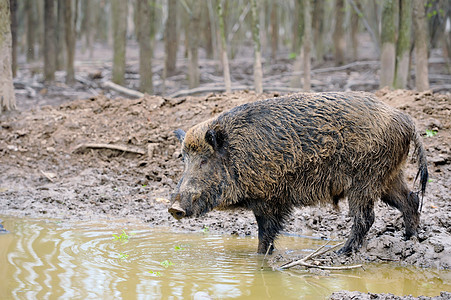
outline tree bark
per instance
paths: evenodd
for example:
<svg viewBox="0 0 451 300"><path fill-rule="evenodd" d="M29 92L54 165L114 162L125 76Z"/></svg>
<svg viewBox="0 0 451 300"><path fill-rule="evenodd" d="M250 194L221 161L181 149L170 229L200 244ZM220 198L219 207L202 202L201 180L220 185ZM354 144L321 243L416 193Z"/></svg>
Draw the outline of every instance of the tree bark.
<svg viewBox="0 0 451 300"><path fill-rule="evenodd" d="M26 54L27 58L27 62L32 62L35 58L35 51L34 47L35 41L35 36L36 30L35 26L36 20L35 22L34 4L34 0L27 0L25 5L27 22L27 49Z"/></svg>
<svg viewBox="0 0 451 300"><path fill-rule="evenodd" d="M260 35L259 24L259 19L256 0L251 0L252 24L252 33L254 45L254 82L255 90L257 94L261 94L263 91L262 84L263 76L262 72L261 53Z"/></svg>
<svg viewBox="0 0 451 300"><path fill-rule="evenodd" d="M9 0L0 0L0 113L14 109L16 108L16 103L13 82L11 63L12 44L10 11Z"/></svg>
<svg viewBox="0 0 451 300"><path fill-rule="evenodd" d="M221 0L218 1L217 11L219 23L219 27L221 43L222 58L223 68L224 79L226 91L228 93L232 92L231 91L231 79L230 75L228 58L226 41L224 23L224 18L222 8Z"/></svg>
<svg viewBox="0 0 451 300"><path fill-rule="evenodd" d="M112 81L118 84L123 85L125 80L125 72L126 62L125 64L126 44L127 21L128 11L128 2L123 0L111 0L112 8L113 37L113 48L114 54L113 60Z"/></svg>
<svg viewBox="0 0 451 300"><path fill-rule="evenodd" d="M345 13L344 8L344 0L337 0L335 10L335 28L333 36L334 43L335 57L335 61L336 65L342 65L345 59L344 56L345 48L344 27L343 29Z"/></svg>
<svg viewBox="0 0 451 300"><path fill-rule="evenodd" d="M399 11L399 28L397 44L396 49L396 64L395 71L394 88L406 89L409 71L410 44L411 28L411 15L412 13L411 0L400 0L399 3L400 4Z"/></svg>
<svg viewBox="0 0 451 300"><path fill-rule="evenodd" d="M45 41L44 44L44 77L46 82L54 81L55 77L56 64L55 39L55 0L44 0L44 20L45 24L44 36Z"/></svg>
<svg viewBox="0 0 451 300"><path fill-rule="evenodd" d="M76 24L75 15L75 6L72 0L65 0L64 4L65 18L65 29L66 51L66 83L71 85L75 83L74 59L75 53L75 22Z"/></svg>
<svg viewBox="0 0 451 300"><path fill-rule="evenodd" d="M16 77L17 67L17 43L18 25L17 21L18 5L17 0L10 0L11 25L12 45L12 74L13 78Z"/></svg>
<svg viewBox="0 0 451 300"><path fill-rule="evenodd" d="M190 6L189 27L189 33L188 44L188 52L189 64L188 69L189 75L188 73L189 88L194 88L199 86L200 78L198 58L199 39L200 17L201 10L202 6L195 0L190 2Z"/></svg>
<svg viewBox="0 0 451 300"><path fill-rule="evenodd" d="M270 20L271 26L270 24L271 34L271 59L275 61L277 53L278 48L279 38L279 30L278 9L278 5L277 1L272 1L271 10Z"/></svg>
<svg viewBox="0 0 451 300"><path fill-rule="evenodd" d="M294 5L294 15L292 27L292 47L291 49L292 53L298 54L299 53L302 46L302 39L304 28L304 24L303 9L302 0L295 0Z"/></svg>
<svg viewBox="0 0 451 300"><path fill-rule="evenodd" d="M178 44L177 35L177 0L168 0L168 17L166 21L165 30L165 72L168 77L174 74L176 69L176 64Z"/></svg>
<svg viewBox="0 0 451 300"><path fill-rule="evenodd" d="M56 38L56 70L60 70L64 69L65 63L64 55L65 51L65 13L64 6L65 8L64 1L66 0L58 0L57 6L57 15Z"/></svg>
<svg viewBox="0 0 451 300"><path fill-rule="evenodd" d="M395 66L395 59L396 55L395 50L395 40L396 36L395 29L395 14L394 16L395 5L394 0L384 0L383 6L382 17L382 22L381 43L382 43L381 56L380 86L382 88L386 86L391 87L393 86Z"/></svg>
<svg viewBox="0 0 451 300"><path fill-rule="evenodd" d="M313 8L312 22L313 40L313 44L315 51L316 62L322 62L324 54L324 31L325 23L324 19L325 15L325 7L324 7L327 3L324 1L314 1Z"/></svg>
<svg viewBox="0 0 451 300"><path fill-rule="evenodd" d="M151 10L155 4L154 1L142 0L138 0L137 4L138 22L138 30L139 52L139 64L140 84L139 89L141 92L150 94L153 92L152 71L152 58L153 54L151 42L151 30L152 22L155 20L151 18L152 14Z"/></svg>
<svg viewBox="0 0 451 300"><path fill-rule="evenodd" d="M416 90L420 91L424 91L429 89L428 73L428 54L427 27L425 15L425 0L413 0L413 21L415 42L415 84Z"/></svg>
<svg viewBox="0 0 451 300"><path fill-rule="evenodd" d="M351 11L351 35L352 53L353 61L357 61L358 59L358 48L359 44L358 43L359 23L359 19L360 17L358 13L353 9ZM360 10L360 2L359 2L355 5L357 5L359 10Z"/></svg>
<svg viewBox="0 0 451 300"><path fill-rule="evenodd" d="M304 57L303 55L304 82L303 87L304 91L311 91L311 66L310 59L311 55L312 35L312 28L311 5L311 0L304 0L304 32L303 51Z"/></svg>

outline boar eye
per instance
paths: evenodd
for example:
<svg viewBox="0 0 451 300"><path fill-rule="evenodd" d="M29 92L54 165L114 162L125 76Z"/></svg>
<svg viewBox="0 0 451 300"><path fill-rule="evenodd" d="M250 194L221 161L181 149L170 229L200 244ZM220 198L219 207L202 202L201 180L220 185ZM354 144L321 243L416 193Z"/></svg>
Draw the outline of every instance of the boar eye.
<svg viewBox="0 0 451 300"><path fill-rule="evenodd" d="M202 159L200 162L200 167L204 167L202 166L206 165L207 161L207 159Z"/></svg>

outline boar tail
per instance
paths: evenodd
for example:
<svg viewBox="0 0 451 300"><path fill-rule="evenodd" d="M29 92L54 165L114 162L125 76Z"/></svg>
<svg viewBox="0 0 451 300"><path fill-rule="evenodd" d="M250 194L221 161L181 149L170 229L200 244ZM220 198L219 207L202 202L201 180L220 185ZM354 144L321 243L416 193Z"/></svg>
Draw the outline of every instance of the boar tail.
<svg viewBox="0 0 451 300"><path fill-rule="evenodd" d="M423 204L424 192L425 194L426 187L428 180L428 173L427 162L424 145L423 144L419 133L416 131L414 135L414 139L415 153L417 157L418 165L418 171L415 178L415 183L419 177L419 181L420 191L417 193L421 192L421 201L420 212L421 212Z"/></svg>

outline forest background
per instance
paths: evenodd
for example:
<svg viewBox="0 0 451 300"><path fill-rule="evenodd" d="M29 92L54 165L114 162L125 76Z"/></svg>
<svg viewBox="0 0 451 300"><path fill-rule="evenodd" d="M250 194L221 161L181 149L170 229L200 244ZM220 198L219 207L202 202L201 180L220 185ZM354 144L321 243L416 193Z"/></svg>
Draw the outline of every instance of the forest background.
<svg viewBox="0 0 451 300"><path fill-rule="evenodd" d="M286 1L242 0L227 1L223 0L126 0L2 0L2 13L4 26L11 28L11 49L11 59L5 59L9 53L0 53L5 66L10 62L16 93L31 98L47 93L56 82L69 86L82 85L89 95L101 93L107 88L133 98L143 96L139 92L158 95L177 96L193 92L229 91L239 89L255 89L258 94L264 89L276 91L373 90L383 87L424 90L431 88L436 92L450 91L451 11L449 0L327 0L323 1L301 0ZM14 93L7 92L7 78L3 82L2 110L7 110L15 107ZM333 78L334 71L346 71L338 75L347 79ZM351 71L367 70L363 77ZM8 77L6 72L2 72L2 77ZM10 39L3 39L7 45ZM2 32L7 35L6 27Z"/></svg>

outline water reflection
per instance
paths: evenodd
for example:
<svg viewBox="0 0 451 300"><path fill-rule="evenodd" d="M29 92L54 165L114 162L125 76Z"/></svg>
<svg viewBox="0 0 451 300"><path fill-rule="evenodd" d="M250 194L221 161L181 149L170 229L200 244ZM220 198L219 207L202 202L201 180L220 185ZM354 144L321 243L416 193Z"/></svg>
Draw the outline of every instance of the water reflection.
<svg viewBox="0 0 451 300"><path fill-rule="evenodd" d="M0 235L0 299L100 299L120 298L129 299L169 299L192 298L195 293L203 292L215 298L291 298L312 299L325 298L334 291L345 289L376 292L389 292L400 295L438 295L439 291L450 290L450 272L402 268L390 265L367 266L365 271L357 270L334 273L330 276L322 277L299 271L280 272L261 267L264 257L255 254L257 243L256 238L244 238L206 234L177 234L140 225L101 223L79 224L50 221L36 221L3 217L4 225L11 233ZM321 241L282 236L277 247L291 249L316 248Z"/></svg>

